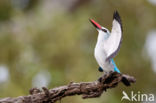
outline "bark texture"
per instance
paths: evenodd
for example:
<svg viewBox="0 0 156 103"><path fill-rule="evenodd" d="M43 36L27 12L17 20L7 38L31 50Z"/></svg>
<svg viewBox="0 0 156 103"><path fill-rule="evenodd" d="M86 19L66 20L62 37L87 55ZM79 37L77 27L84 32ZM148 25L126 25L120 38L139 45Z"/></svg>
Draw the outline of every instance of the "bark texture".
<svg viewBox="0 0 156 103"><path fill-rule="evenodd" d="M52 89L48 89L44 87L42 89L44 90L40 90L36 88L32 88L29 92L30 92L30 95L25 96L21 96L14 98L9 98L11 97L0 99L0 103L53 103L67 96L82 95L83 100L84 99L89 98L93 98L100 97L103 92L110 88L113 88L117 86L119 82L122 82L125 86L129 86L132 84L130 83L135 83L136 79L133 77L128 75L122 74L115 72L110 72L109 74L101 76L98 80L91 82L83 82L77 83L71 82L70 84L63 86L57 87Z"/></svg>

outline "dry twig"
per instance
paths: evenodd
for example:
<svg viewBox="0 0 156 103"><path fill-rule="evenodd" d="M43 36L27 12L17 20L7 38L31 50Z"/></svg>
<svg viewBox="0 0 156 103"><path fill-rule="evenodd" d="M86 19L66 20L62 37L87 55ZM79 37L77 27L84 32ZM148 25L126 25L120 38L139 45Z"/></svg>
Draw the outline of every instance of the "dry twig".
<svg viewBox="0 0 156 103"><path fill-rule="evenodd" d="M104 90L105 92L107 89L116 87L119 82L122 82L124 85L129 86L130 86L130 84L135 82L137 80L133 77L128 75L122 74L120 74L116 72L112 72L107 75L105 75L101 76L98 80L91 82L85 82L75 83L71 82L70 84L63 86L58 87L51 89L48 90L47 88L43 87L43 91L40 90L36 88L31 89L30 91L30 95L26 96L22 96L14 98L10 98L10 97L2 99L0 99L0 103L53 103L57 101L57 100L61 100L63 98L67 96L80 95L82 95L83 100L84 99L89 98L93 98L100 97Z"/></svg>

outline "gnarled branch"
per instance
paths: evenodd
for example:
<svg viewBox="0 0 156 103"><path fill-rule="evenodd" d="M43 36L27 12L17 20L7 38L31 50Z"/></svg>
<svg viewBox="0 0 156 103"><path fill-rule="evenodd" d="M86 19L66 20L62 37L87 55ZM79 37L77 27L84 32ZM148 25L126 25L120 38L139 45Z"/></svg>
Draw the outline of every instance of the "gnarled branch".
<svg viewBox="0 0 156 103"><path fill-rule="evenodd" d="M30 91L30 95L26 96L22 96L14 98L8 98L0 99L0 103L53 103L57 101L57 100L61 100L63 98L67 96L79 95L83 95L82 96L83 99L90 98L100 97L104 90L105 92L107 89L116 87L119 82L122 82L124 85L129 86L137 80L133 77L128 75L122 74L115 72L110 72L109 74L101 76L99 79L93 82L83 82L77 83L71 82L70 84L63 86L58 87L51 89L48 90L47 88L43 87L43 91L40 90L36 88L31 89Z"/></svg>

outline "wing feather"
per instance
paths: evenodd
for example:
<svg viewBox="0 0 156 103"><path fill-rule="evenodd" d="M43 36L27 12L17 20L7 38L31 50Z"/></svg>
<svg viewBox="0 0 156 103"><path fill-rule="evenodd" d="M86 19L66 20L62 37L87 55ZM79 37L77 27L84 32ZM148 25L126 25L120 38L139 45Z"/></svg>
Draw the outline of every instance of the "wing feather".
<svg viewBox="0 0 156 103"><path fill-rule="evenodd" d="M107 53L107 56L106 61L111 59L111 58L115 57L118 52L119 51L122 39L122 26L121 19L118 12L116 11L115 11L113 16L113 20L111 34L108 39L107 39L105 48Z"/></svg>

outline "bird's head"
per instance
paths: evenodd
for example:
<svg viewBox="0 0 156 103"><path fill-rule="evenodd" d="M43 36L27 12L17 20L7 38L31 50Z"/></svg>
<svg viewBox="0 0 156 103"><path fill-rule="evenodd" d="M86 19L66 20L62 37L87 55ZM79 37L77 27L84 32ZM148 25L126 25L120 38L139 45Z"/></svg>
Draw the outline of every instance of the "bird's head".
<svg viewBox="0 0 156 103"><path fill-rule="evenodd" d="M102 26L96 22L92 19L90 19L90 21L96 28L99 33L100 34L106 36L108 36L110 33L110 31L106 28Z"/></svg>

